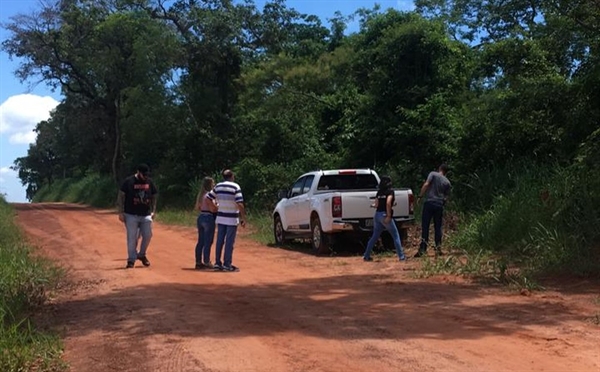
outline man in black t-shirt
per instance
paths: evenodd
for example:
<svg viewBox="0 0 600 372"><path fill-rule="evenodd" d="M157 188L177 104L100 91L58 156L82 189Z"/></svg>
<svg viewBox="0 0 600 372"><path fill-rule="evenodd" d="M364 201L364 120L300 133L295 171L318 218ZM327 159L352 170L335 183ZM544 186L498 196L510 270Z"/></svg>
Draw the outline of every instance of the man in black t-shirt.
<svg viewBox="0 0 600 372"><path fill-rule="evenodd" d="M125 179L121 186L118 196L119 220L125 224L127 232L127 246L128 256L126 268L133 268L135 263L136 259L140 260L144 266L150 266L150 263L146 256L146 251L149 245L152 235L152 221L156 212L157 188L149 177L149 167L145 164L140 164L135 175L130 176ZM137 250L138 239L141 235L141 243L139 253Z"/></svg>

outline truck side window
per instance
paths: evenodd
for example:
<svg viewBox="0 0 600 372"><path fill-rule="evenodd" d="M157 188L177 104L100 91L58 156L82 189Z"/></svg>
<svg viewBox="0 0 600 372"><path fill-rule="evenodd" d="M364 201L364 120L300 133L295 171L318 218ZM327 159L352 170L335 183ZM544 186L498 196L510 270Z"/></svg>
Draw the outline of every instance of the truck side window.
<svg viewBox="0 0 600 372"><path fill-rule="evenodd" d="M331 189L329 180L327 176L324 176L320 178L317 188L317 190L327 190Z"/></svg>
<svg viewBox="0 0 600 372"><path fill-rule="evenodd" d="M302 194L303 186L303 185L305 181L305 177L303 178L301 178L295 182L291 189L290 198L292 198L294 197Z"/></svg>
<svg viewBox="0 0 600 372"><path fill-rule="evenodd" d="M314 180L314 176L311 175L306 177L306 180L304 184L302 194L307 193L309 192L311 187Z"/></svg>
<svg viewBox="0 0 600 372"><path fill-rule="evenodd" d="M378 185L376 177L371 174L362 174L358 175L325 175L320 178L317 188L319 190L353 190L376 189Z"/></svg>

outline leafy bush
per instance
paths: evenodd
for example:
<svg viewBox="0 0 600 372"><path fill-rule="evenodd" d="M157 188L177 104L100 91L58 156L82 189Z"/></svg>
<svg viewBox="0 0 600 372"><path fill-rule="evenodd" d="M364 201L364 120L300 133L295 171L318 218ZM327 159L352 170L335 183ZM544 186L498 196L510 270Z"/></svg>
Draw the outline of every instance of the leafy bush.
<svg viewBox="0 0 600 372"><path fill-rule="evenodd" d="M274 207L278 200L278 191L289 186L298 177L303 173L310 170L296 164L289 164L287 165L274 163L265 165L254 159L245 159L234 169L236 173L236 182L240 183L248 207L257 211L271 211Z"/></svg>

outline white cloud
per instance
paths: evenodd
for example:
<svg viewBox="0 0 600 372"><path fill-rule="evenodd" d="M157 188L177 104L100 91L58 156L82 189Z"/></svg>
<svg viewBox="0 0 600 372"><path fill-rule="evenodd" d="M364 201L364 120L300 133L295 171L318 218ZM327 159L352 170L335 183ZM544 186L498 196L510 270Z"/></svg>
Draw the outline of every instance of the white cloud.
<svg viewBox="0 0 600 372"><path fill-rule="evenodd" d="M411 11L415 9L415 7L414 0L397 0L397 9L401 11Z"/></svg>
<svg viewBox="0 0 600 372"><path fill-rule="evenodd" d="M0 179L0 183L4 183L6 182L6 178L2 177L1 175L10 174L11 174L11 176L15 173L13 170L8 167L0 167Z"/></svg>
<svg viewBox="0 0 600 372"><path fill-rule="evenodd" d="M25 144L35 142L36 134L33 130L38 122L49 119L50 112L60 103L50 96L41 96L30 94L22 94L10 97L0 105L0 135L9 135L9 142L15 144Z"/></svg>
<svg viewBox="0 0 600 372"><path fill-rule="evenodd" d="M27 144L35 142L37 134L37 133L33 131L33 127L30 131L26 132L21 132L14 134L9 137L9 142L15 144Z"/></svg>

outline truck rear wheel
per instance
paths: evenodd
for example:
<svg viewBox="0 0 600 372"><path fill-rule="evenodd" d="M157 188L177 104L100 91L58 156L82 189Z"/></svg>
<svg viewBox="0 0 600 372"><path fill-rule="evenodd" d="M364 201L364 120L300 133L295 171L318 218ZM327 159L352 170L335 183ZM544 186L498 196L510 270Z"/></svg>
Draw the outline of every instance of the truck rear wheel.
<svg viewBox="0 0 600 372"><path fill-rule="evenodd" d="M393 240L391 235L386 231L387 232L383 232L381 236L381 240L384 252L385 251L394 251L395 249L394 240Z"/></svg>
<svg viewBox="0 0 600 372"><path fill-rule="evenodd" d="M404 228L399 228L399 233L401 240L402 245L405 247L408 245L409 239L409 229L406 227L402 227Z"/></svg>
<svg viewBox="0 0 600 372"><path fill-rule="evenodd" d="M324 254L330 252L330 237L322 231L319 217L314 217L311 221L311 244L313 251L317 254Z"/></svg>
<svg viewBox="0 0 600 372"><path fill-rule="evenodd" d="M280 216L276 215L274 219L274 234L275 244L279 246L283 245L285 242L286 238L285 233Z"/></svg>

